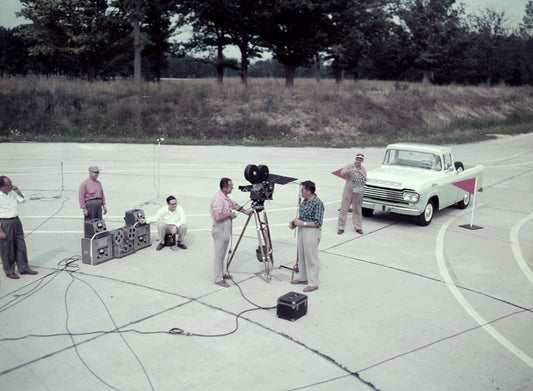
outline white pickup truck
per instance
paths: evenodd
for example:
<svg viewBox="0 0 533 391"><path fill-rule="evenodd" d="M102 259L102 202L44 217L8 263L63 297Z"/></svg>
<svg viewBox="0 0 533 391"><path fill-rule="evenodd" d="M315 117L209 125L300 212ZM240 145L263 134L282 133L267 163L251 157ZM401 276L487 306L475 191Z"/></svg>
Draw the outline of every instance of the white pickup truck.
<svg viewBox="0 0 533 391"><path fill-rule="evenodd" d="M458 162L454 162L451 148L425 144L407 143L396 143L387 146L383 163L379 169L369 171L364 196L362 214L368 218L376 211L390 212L406 215L417 216L418 223L423 226L429 225L436 210L441 210L454 204L459 208L464 209L470 204L471 193L451 184L460 181L476 178L476 189L482 190L483 170L482 165L469 165Z"/></svg>

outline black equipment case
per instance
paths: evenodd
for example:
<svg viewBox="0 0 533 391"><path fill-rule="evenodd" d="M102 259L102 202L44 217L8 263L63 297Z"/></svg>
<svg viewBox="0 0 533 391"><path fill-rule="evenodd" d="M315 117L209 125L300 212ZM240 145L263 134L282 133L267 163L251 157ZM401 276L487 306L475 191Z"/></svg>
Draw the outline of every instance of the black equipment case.
<svg viewBox="0 0 533 391"><path fill-rule="evenodd" d="M289 320L294 321L305 315L307 311L308 300L306 295L295 292L290 292L278 298L277 309L277 317Z"/></svg>

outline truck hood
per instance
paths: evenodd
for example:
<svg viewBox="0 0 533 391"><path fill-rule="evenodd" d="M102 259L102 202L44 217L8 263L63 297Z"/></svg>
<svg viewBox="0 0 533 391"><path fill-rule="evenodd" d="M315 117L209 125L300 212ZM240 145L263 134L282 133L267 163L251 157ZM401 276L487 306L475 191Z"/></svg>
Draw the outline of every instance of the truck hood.
<svg viewBox="0 0 533 391"><path fill-rule="evenodd" d="M381 168L369 171L367 175L367 185L403 190L404 189L420 190L429 187L433 184L440 173L435 171L418 168L403 167L397 166L382 166Z"/></svg>

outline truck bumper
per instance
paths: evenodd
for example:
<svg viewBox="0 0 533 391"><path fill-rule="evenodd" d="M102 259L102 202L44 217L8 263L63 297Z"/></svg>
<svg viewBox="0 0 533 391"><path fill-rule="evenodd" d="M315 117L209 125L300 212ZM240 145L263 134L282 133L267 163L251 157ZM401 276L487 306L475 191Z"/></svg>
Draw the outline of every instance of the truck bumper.
<svg viewBox="0 0 533 391"><path fill-rule="evenodd" d="M363 201L362 207L367 209L371 209L375 211L390 212L405 215L414 216L418 216L423 212L418 209L400 206L391 205L376 203L369 202L367 201Z"/></svg>

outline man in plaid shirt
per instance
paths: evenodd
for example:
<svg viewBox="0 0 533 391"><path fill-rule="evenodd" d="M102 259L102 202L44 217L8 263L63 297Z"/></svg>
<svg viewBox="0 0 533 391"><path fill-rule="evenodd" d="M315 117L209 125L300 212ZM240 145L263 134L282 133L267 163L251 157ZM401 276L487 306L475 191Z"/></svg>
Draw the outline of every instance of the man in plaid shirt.
<svg viewBox="0 0 533 391"><path fill-rule="evenodd" d="M311 181L305 181L301 183L301 193L304 199L300 206L299 214L299 218L292 221L289 225L292 230L298 227L298 242L297 246L299 273L299 279L291 281L292 284L307 284L303 291L306 292L311 292L318 289L318 278L320 265L318 255L318 247L321 237L321 227L323 222L324 210L324 206L322 202L315 194L315 184Z"/></svg>

